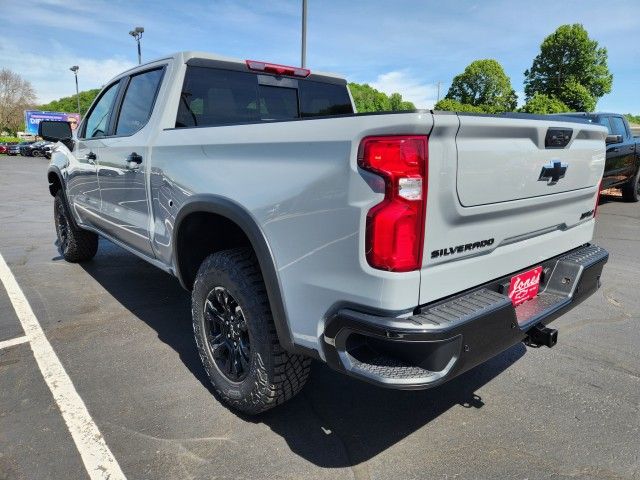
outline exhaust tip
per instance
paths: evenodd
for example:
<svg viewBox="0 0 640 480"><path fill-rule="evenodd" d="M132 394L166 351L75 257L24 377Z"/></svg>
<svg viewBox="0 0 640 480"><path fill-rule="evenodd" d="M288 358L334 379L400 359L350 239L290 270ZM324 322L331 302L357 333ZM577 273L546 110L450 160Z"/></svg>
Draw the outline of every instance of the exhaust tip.
<svg viewBox="0 0 640 480"><path fill-rule="evenodd" d="M558 337L558 330L546 327L544 325L538 324L533 327L527 332L527 336L524 341L528 346L537 347L544 346L551 348L556 345Z"/></svg>

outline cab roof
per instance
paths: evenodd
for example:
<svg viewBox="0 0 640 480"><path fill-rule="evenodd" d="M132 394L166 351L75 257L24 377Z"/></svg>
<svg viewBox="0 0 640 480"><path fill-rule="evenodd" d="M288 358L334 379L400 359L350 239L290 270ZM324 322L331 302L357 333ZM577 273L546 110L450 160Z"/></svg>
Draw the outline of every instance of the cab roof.
<svg viewBox="0 0 640 480"><path fill-rule="evenodd" d="M233 63L244 66L246 65L246 60L224 56L212 53L197 51L181 51L151 60L142 64L131 68L117 75L111 79L106 83L110 83L119 78L127 75L159 62L169 60L174 60L179 63L186 63L191 60L197 59ZM311 74L319 76L333 78L337 80L344 80L343 76L334 73L322 72L311 69Z"/></svg>

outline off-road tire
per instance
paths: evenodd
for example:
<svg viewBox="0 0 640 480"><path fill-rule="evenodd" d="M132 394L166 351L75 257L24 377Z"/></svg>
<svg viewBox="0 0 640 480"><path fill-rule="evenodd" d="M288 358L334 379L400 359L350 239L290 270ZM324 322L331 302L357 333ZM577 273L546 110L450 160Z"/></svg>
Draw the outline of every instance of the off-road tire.
<svg viewBox="0 0 640 480"><path fill-rule="evenodd" d="M66 261L73 263L83 262L92 259L97 254L99 237L94 233L77 227L72 219L61 190L56 193L54 201L54 220L57 236L57 244L60 252Z"/></svg>
<svg viewBox="0 0 640 480"><path fill-rule="evenodd" d="M226 404L246 414L257 414L289 400L301 390L309 375L311 358L287 352L279 343L258 261L253 252L246 247L217 252L207 257L201 265L196 277L192 294L192 316L195 339L201 360L216 393ZM210 338L208 338L205 314L205 304L210 293L221 286L230 294L241 309L248 332L250 351L246 376L238 382L231 381L228 375L224 373L213 357Z"/></svg>
<svg viewBox="0 0 640 480"><path fill-rule="evenodd" d="M640 199L640 167L635 176L627 183L621 187L622 196L624 201L629 202L638 202Z"/></svg>

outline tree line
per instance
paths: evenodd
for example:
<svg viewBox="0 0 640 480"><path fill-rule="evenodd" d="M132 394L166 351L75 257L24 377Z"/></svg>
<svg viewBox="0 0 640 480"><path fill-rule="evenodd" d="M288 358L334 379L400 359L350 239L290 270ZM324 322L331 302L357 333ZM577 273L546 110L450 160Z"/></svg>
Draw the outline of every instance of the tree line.
<svg viewBox="0 0 640 480"><path fill-rule="evenodd" d="M627 114L625 115L629 122L636 125L640 125L640 115L637 115Z"/></svg>
<svg viewBox="0 0 640 480"><path fill-rule="evenodd" d="M589 37L588 33L581 24L561 26L543 40L538 55L533 59L532 66L524 72L524 82L525 104L517 110L517 98L509 78L498 61L493 59L475 60L463 72L455 77L445 98L435 105L435 110L448 110L487 113L509 112L518 110L526 113L545 114L573 111L593 111L599 98L611 91L613 78L607 66L607 50Z"/></svg>
<svg viewBox="0 0 640 480"><path fill-rule="evenodd" d="M77 112L78 106L78 102L76 94L68 97L64 97L38 107L38 110L60 112L66 112L70 113ZM91 105L91 104L100 91L100 89L98 88L79 92L80 106L81 113L87 112Z"/></svg>

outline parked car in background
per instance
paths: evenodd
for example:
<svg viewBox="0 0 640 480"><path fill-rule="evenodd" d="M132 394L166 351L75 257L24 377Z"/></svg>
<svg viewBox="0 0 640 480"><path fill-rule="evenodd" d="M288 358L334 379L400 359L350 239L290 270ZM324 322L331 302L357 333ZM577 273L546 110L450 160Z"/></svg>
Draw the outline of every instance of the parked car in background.
<svg viewBox="0 0 640 480"><path fill-rule="evenodd" d="M47 151L53 146L52 142L44 141L40 142L36 142L38 143L37 147L32 148L32 156L39 157L46 157Z"/></svg>
<svg viewBox="0 0 640 480"><path fill-rule="evenodd" d="M10 146L8 150L7 151L7 155L22 155L22 148L27 145L28 145L34 142L21 142Z"/></svg>
<svg viewBox="0 0 640 480"><path fill-rule="evenodd" d="M20 155L25 156L29 156L27 152L29 147L36 142L22 142L18 144L19 148L19 151Z"/></svg>
<svg viewBox="0 0 640 480"><path fill-rule="evenodd" d="M16 143L18 144L13 144L8 146L7 153L7 155L14 156L21 154L21 151L22 143Z"/></svg>
<svg viewBox="0 0 640 480"><path fill-rule="evenodd" d="M25 152L25 156L40 156L40 150L39 150L42 143L43 142L35 142L31 144L24 147L23 151Z"/></svg>
<svg viewBox="0 0 640 480"><path fill-rule="evenodd" d="M45 147L51 144L50 142L44 141L38 141L24 146L21 150L21 154L24 156L40 157L45 156Z"/></svg>
<svg viewBox="0 0 640 480"><path fill-rule="evenodd" d="M8 145L5 143L0 143L0 154L5 154L7 153Z"/></svg>
<svg viewBox="0 0 640 480"><path fill-rule="evenodd" d="M612 113L593 113L575 112L561 115L566 116L584 118L593 123L605 126L608 130L605 169L601 189L620 188L624 200L632 202L640 201L640 138L634 136L627 120L623 115Z"/></svg>

